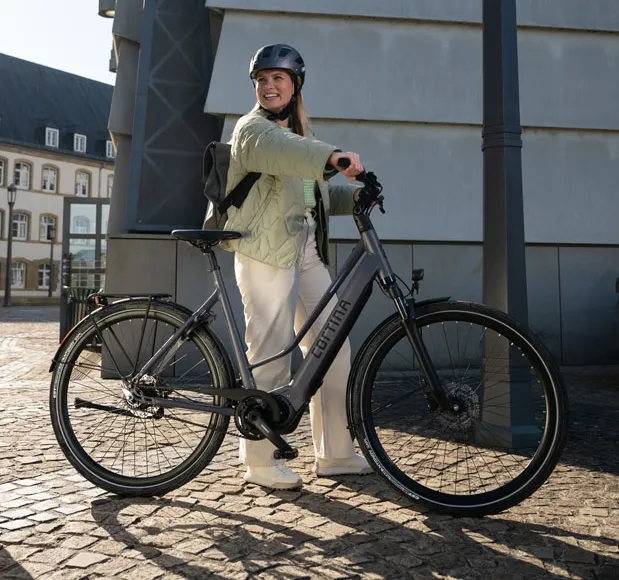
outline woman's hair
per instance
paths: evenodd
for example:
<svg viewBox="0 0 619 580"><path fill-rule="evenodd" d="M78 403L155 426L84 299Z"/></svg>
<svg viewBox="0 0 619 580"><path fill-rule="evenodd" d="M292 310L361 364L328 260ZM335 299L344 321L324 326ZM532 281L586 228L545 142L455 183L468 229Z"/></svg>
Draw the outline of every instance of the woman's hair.
<svg viewBox="0 0 619 580"><path fill-rule="evenodd" d="M290 127L293 132L305 137L312 137L313 135L310 118L304 103L302 91L300 89L297 94L294 102L290 119ZM261 106L257 101L256 104L250 112L253 113L263 110Z"/></svg>
<svg viewBox="0 0 619 580"><path fill-rule="evenodd" d="M301 136L310 137L313 135L311 127L311 122L306 108L304 104L303 95L300 90L296 97L291 117L291 126L293 131Z"/></svg>

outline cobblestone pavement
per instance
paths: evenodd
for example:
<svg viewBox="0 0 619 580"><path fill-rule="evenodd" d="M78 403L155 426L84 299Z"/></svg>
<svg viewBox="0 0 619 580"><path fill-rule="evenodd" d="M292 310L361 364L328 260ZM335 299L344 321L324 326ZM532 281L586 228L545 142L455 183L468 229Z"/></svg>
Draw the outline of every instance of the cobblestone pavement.
<svg viewBox="0 0 619 580"><path fill-rule="evenodd" d="M564 459L548 482L532 498L505 513L482 519L437 516L408 503L375 476L317 479L309 472L312 458L306 422L298 434L300 457L292 463L304 479L303 491L270 493L243 483L236 455L236 439L228 437L215 461L194 481L163 499L121 499L95 488L76 474L60 452L51 429L48 412L49 362L57 344L57 308L34 307L0 309L0 578L90 579L111 577L135 579L246 578L280 579L305 578L497 578L549 578L618 579L619 571L619 368L565 369L573 410L572 431Z"/></svg>

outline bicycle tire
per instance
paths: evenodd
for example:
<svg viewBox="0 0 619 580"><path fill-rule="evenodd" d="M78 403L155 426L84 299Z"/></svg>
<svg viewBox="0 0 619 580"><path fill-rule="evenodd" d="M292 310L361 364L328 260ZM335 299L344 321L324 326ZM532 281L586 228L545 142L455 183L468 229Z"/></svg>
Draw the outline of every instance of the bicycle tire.
<svg viewBox="0 0 619 580"><path fill-rule="evenodd" d="M160 344L186 321L191 312L177 304L139 299L117 302L94 313L80 322L59 350L51 382L50 397L51 422L61 450L76 470L91 483L114 494L126 496L159 496L184 485L200 473L216 454L226 434L230 417L221 414L199 413L186 409L131 406L122 390L121 375L128 376L149 358ZM201 393L196 381L210 380L210 387L229 388L234 384L231 362L222 344L208 328L202 326L190 336L166 368L158 394L165 393L226 407L230 405L226 399ZM109 425L102 425L108 415L111 420ZM128 447L132 441L135 447L132 454Z"/></svg>
<svg viewBox="0 0 619 580"><path fill-rule="evenodd" d="M404 402L418 394L427 403L425 383L418 368L401 370L402 376L389 378L389 370L384 368L384 361L403 367L400 356L407 348L412 352L399 315L394 315L381 323L361 348L349 382L348 401L353 430L368 461L391 485L410 499L424 504L432 510L459 516L481 516L500 512L519 503L528 497L546 481L558 462L566 441L568 420L568 402L561 376L553 358L538 337L505 313L471 302L446 301L420 306L415 311L417 324L427 347L434 329L442 330L447 347L439 350L432 341L431 360L443 360L440 374L441 380L450 393L459 396L468 410L457 418L434 409L428 411L429 420L421 426L419 404L410 411L404 409ZM454 337L468 325L470 334L473 324L482 326L480 355L473 357L480 362L477 371L471 362L465 370L471 374L445 372L444 367L449 360L461 360L467 352L454 354ZM522 434L512 427L481 424L486 416L495 422L499 418L498 403L508 401L511 414L521 412L531 420L538 419L544 425L522 428ZM521 381L514 383L520 390L490 392L491 388L503 389L507 383L507 374L499 376L497 384L482 383L492 370L502 368ZM489 344L492 337L507 341L506 357L511 366L500 367ZM531 404L538 387L526 376L534 372L539 375L539 391L546 409L541 412ZM498 469L515 467L522 456L522 472L501 482ZM465 450L473 449L478 454L467 460L458 444L470 436L480 438L465 444ZM529 397L521 408L506 399L505 392L515 397ZM518 348L529 363L526 367L514 358L512 348ZM466 466L466 477L475 476L478 480L466 490L464 473L458 471ZM384 402L385 393L398 394L397 405ZM513 452L515 459L507 456L521 437L523 448ZM404 430L410 417L416 415L416 425ZM456 323L455 331L447 332L445 323ZM445 458L438 460L441 445L445 448ZM485 490L491 485L493 476L497 482L495 489ZM497 442L489 443L491 434L497 434ZM403 431L408 438L404 449ZM436 489L444 480L445 489ZM427 434L420 430L428 424ZM470 469L477 465L477 473Z"/></svg>

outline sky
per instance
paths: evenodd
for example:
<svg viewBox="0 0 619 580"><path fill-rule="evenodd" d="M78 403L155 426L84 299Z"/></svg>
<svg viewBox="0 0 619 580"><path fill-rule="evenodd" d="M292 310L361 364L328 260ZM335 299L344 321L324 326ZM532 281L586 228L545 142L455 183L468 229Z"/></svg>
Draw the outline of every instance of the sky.
<svg viewBox="0 0 619 580"><path fill-rule="evenodd" d="M113 85L115 81L115 74L109 72L109 62L112 45L112 20L98 16L98 0L0 0L0 52Z"/></svg>

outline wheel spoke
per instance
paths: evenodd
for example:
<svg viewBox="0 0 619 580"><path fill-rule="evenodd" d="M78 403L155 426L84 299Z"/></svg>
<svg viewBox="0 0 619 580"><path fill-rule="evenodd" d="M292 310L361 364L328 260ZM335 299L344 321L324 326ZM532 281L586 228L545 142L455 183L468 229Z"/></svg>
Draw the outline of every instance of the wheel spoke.
<svg viewBox="0 0 619 580"><path fill-rule="evenodd" d="M104 310L91 334L80 339L62 359L71 362L58 365L58 402L52 412L56 434L62 441L66 441L77 468L84 476L104 488L121 493L133 488L136 492L152 488L154 493L173 489L186 482L193 464L206 464L217 450L226 433L229 417L180 408L151 406L134 397L136 389L146 397L168 397L173 390L183 400L213 404L214 397L201 389L228 385L213 382L214 370L220 381L228 375L221 363L213 363L214 358L208 349L218 349L217 344L198 332L184 342L155 380L128 387L124 377L131 378L157 350L186 320L186 314L178 315L173 307L152 302L147 319L146 308L130 305L124 308L111 306L107 318ZM102 344L93 350L92 341L96 335ZM216 360L223 360L223 355L217 353Z"/></svg>
<svg viewBox="0 0 619 580"><path fill-rule="evenodd" d="M512 504L517 490L522 498L524 486L531 494L543 481L557 462L565 440L564 428L546 425L547 406L559 400L564 403L554 412L563 412L566 396L559 376L548 374L547 355L543 348L530 348L536 341L513 323L480 305L467 305L458 310L423 310L418 318L422 337L445 392L457 406L447 412L430 406L426 399L427 387L418 373L419 366L407 337L396 319L377 334L367 349L365 367L358 369L358 376L365 379L353 381L358 392L352 396L359 410L355 414L357 431L364 433L360 444L372 447L372 454L390 481L409 490L412 496L451 513L492 513ZM536 465L542 461L546 467L543 473Z"/></svg>

